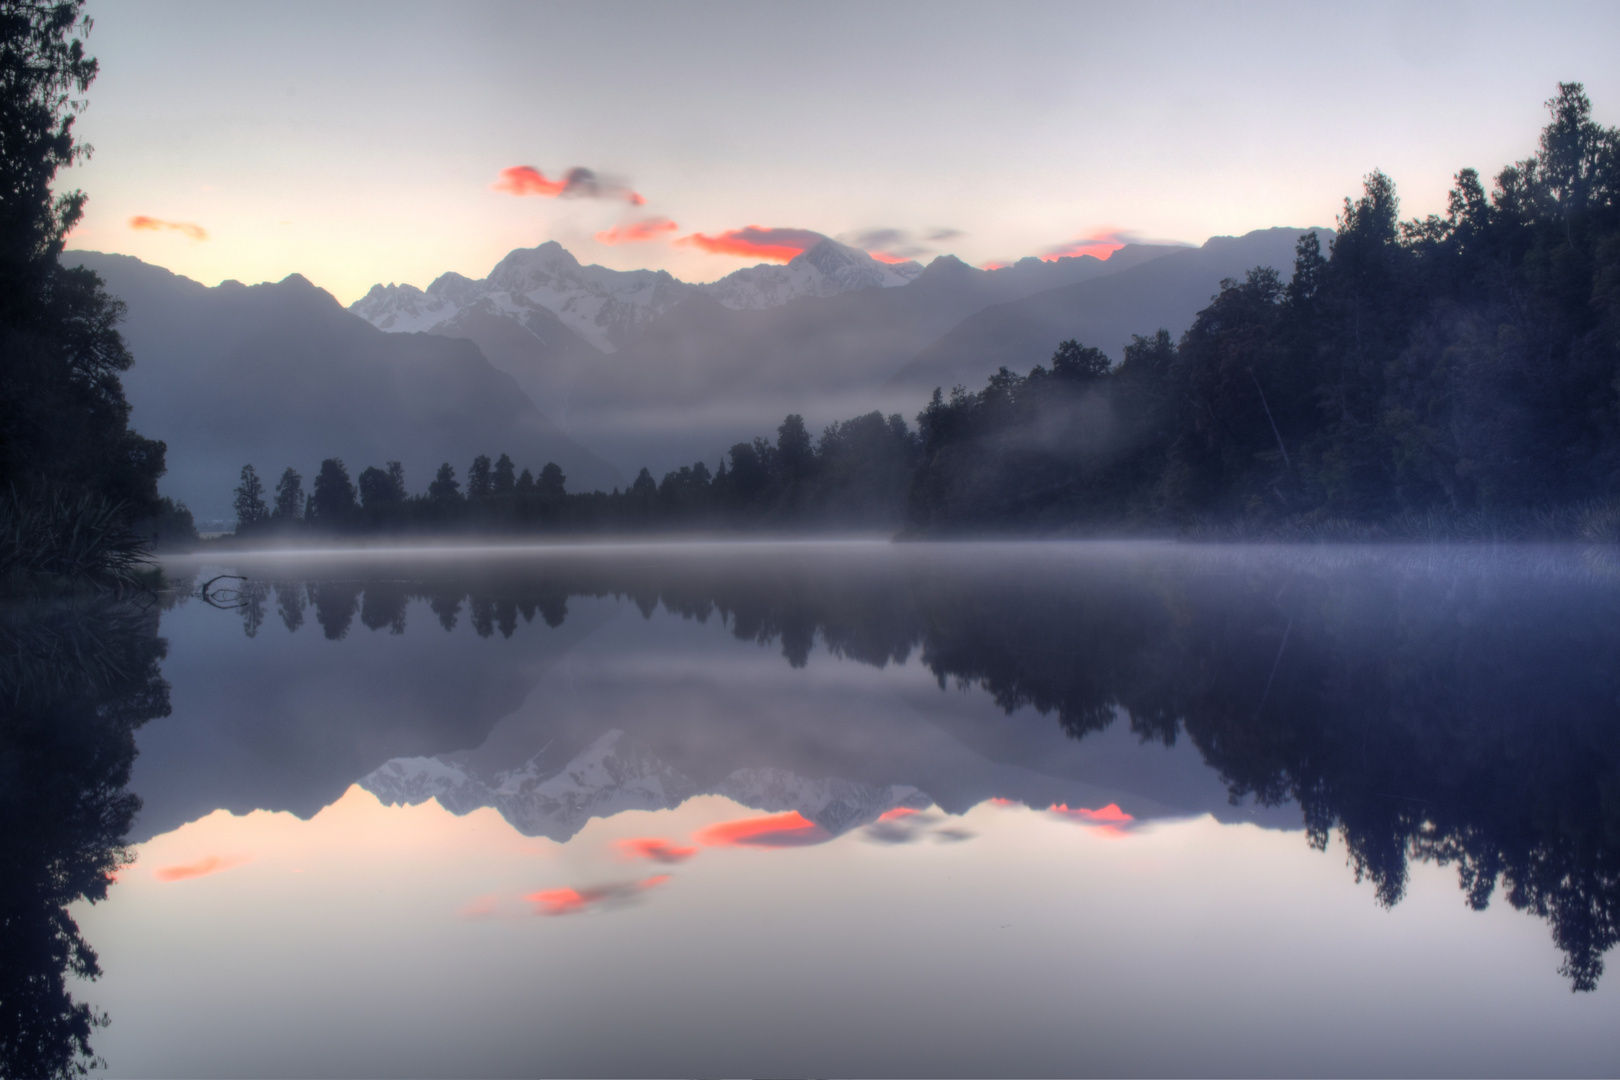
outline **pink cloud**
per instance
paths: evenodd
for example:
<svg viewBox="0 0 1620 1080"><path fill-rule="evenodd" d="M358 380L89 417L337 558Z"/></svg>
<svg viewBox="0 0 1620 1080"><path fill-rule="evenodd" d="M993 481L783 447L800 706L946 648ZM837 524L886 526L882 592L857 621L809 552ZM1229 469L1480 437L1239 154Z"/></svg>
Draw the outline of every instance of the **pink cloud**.
<svg viewBox="0 0 1620 1080"><path fill-rule="evenodd" d="M208 232L202 227L193 223L169 221L144 215L135 215L128 220L128 224L131 229L142 231L174 231L179 232L194 241L207 241Z"/></svg>
<svg viewBox="0 0 1620 1080"><path fill-rule="evenodd" d="M655 240L664 234L677 230L677 224L668 218L652 217L613 227L596 233L594 237L597 242L607 245L644 242Z"/></svg>
<svg viewBox="0 0 1620 1080"><path fill-rule="evenodd" d="M723 822L707 827L694 835L695 842L704 846L775 848L806 846L822 843L832 838L833 834L794 811L788 813Z"/></svg>
<svg viewBox="0 0 1620 1080"><path fill-rule="evenodd" d="M629 859L642 859L672 865L685 861L697 853L697 848L679 846L662 838L641 837L620 840L617 845L622 854Z"/></svg>
<svg viewBox="0 0 1620 1080"><path fill-rule="evenodd" d="M501 170L491 190L522 197L619 199L636 206L645 205L645 198L621 182L584 167L572 167L560 179L552 180L532 166L513 166Z"/></svg>
<svg viewBox="0 0 1620 1080"><path fill-rule="evenodd" d="M1058 818L1096 827L1099 832L1113 836L1124 836L1128 828L1135 820L1133 816L1125 812L1114 802L1097 809L1090 809L1082 807L1070 808L1065 804L1055 804L1047 809L1047 813Z"/></svg>
<svg viewBox="0 0 1620 1080"><path fill-rule="evenodd" d="M627 902L642 893L671 881L671 875L661 874L633 882L616 883L582 888L563 888L539 891L527 895L523 898L535 905L535 913L544 916L557 916L582 913L598 906Z"/></svg>
<svg viewBox="0 0 1620 1080"><path fill-rule="evenodd" d="M826 238L821 233L797 228L764 227L752 225L743 228L730 230L713 236L697 232L680 239L675 243L695 247L712 254L731 255L785 263Z"/></svg>
<svg viewBox="0 0 1620 1080"><path fill-rule="evenodd" d="M163 882L172 882L208 876L224 871L249 861L244 858L228 856L217 856L209 855L192 863L171 865L158 868L153 872L154 877Z"/></svg>
<svg viewBox="0 0 1620 1080"><path fill-rule="evenodd" d="M1050 248L1039 256L1044 261L1054 261L1060 258L1088 255L1104 260L1115 251L1134 241L1132 235L1115 229L1096 230L1088 236L1072 240Z"/></svg>

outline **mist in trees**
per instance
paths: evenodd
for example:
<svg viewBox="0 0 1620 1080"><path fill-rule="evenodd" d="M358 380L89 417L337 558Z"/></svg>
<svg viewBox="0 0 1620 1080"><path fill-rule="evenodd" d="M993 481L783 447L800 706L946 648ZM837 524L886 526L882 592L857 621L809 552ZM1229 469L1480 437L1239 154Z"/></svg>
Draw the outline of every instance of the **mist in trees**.
<svg viewBox="0 0 1620 1080"><path fill-rule="evenodd" d="M1378 171L1368 176L1360 197L1346 199L1330 251L1324 255L1314 234L1302 236L1289 280L1268 266L1226 283L1180 341L1137 337L1113 369L1072 342L1059 347L1050 371L1000 372L981 391L937 395L922 415L924 459L912 491L912 522L923 531L1028 526L1161 527L1200 521L1242 521L1252 524L1379 523L1416 515L1505 519L1531 510L1611 499L1620 479L1620 134L1595 124L1583 88L1561 83L1537 153L1500 171L1488 189L1472 168L1458 172L1445 215L1402 221L1394 181Z"/></svg>

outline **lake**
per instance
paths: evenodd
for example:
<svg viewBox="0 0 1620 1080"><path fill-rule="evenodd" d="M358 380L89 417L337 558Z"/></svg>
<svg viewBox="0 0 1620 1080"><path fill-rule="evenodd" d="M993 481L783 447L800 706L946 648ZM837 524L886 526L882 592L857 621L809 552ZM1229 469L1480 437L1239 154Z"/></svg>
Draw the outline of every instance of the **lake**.
<svg viewBox="0 0 1620 1080"><path fill-rule="evenodd" d="M1167 1075L1612 1075L1620 1064L1620 988L1602 966L1620 931L1620 558L1588 547L1274 547L1131 543L895 543L806 541L206 554L167 562L182 588L158 605L85 600L7 611L0 685L14 704L5 739L8 997L28 1007L9 1033L10 1072L88 1044L113 1076ZM63 903L103 974L91 982L73 957Z"/></svg>

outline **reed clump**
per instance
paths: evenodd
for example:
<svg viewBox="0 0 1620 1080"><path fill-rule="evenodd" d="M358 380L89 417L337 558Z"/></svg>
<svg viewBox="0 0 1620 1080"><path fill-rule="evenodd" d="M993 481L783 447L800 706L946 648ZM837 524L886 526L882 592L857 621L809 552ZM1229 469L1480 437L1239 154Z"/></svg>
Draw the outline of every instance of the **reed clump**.
<svg viewBox="0 0 1620 1080"><path fill-rule="evenodd" d="M14 497L0 498L0 594L83 589L124 594L148 589L156 572L149 541L131 529L125 505L94 495L66 496L54 495L27 503Z"/></svg>

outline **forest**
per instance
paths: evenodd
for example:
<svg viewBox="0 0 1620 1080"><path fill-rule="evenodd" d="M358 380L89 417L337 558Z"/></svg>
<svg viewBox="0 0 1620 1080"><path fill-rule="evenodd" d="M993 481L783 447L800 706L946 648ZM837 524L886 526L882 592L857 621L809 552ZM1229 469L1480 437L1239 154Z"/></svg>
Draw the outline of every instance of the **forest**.
<svg viewBox="0 0 1620 1080"><path fill-rule="evenodd" d="M1474 168L1457 172L1444 215L1402 220L1394 181L1376 170L1344 205L1328 252L1311 233L1301 238L1290 274L1264 266L1226 282L1178 342L1163 330L1134 337L1116 364L1095 343L1061 342L1049 363L1022 374L1002 368L980 389L938 389L911 424L875 413L832 425L813 441L800 416L788 415L775 438L733 445L712 470L701 461L656 479L645 468L626 490L570 494L556 465L521 470L506 456L476 458L461 481L447 462L423 493L408 495L399 467L367 467L354 482L338 459L324 461L308 495L290 468L270 493L250 465L236 494L240 532L554 531L889 529L919 536L998 533L1470 537L1550 534L1614 540L1620 531L1614 499L1620 479L1620 132L1597 124L1581 83L1561 83L1536 151L1485 181Z"/></svg>

